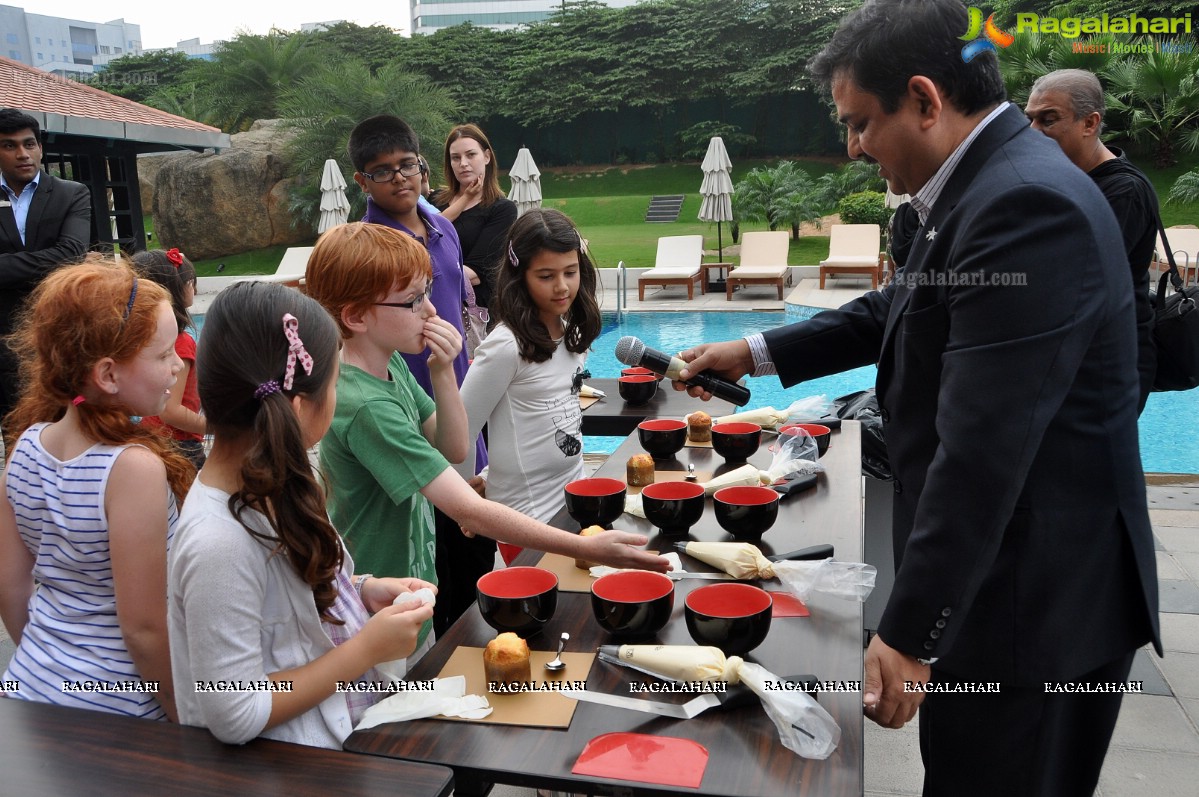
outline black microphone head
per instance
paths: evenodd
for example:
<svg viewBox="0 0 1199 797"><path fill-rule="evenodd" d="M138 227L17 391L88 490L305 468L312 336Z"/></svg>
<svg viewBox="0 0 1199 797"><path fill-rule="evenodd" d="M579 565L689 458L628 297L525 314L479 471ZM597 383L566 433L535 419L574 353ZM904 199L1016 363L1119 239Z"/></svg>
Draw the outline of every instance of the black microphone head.
<svg viewBox="0 0 1199 797"><path fill-rule="evenodd" d="M646 350L645 344L636 337L632 336L624 336L617 343L615 349L615 356L617 360L626 365L633 366L638 366Z"/></svg>

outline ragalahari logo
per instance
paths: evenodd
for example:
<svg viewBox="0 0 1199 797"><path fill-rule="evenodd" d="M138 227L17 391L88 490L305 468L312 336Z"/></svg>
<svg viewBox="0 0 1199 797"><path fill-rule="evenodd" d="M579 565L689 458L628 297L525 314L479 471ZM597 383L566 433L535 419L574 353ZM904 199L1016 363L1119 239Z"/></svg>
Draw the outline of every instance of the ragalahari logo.
<svg viewBox="0 0 1199 797"><path fill-rule="evenodd" d="M982 11L976 7L970 7L968 11L969 15L969 24L967 32L959 39L970 42L962 50L961 54L964 62L968 63L981 53L987 50L995 51L999 48L1006 48L1014 42L1014 36L998 28L994 23L993 14L987 17L984 24Z"/></svg>

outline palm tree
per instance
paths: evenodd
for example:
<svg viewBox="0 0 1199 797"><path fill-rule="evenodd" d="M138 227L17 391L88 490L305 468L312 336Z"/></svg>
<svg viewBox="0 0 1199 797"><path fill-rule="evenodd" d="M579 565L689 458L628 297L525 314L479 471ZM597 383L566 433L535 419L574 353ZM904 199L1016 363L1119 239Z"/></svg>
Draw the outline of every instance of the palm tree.
<svg viewBox="0 0 1199 797"><path fill-rule="evenodd" d="M291 174L298 178L299 186L293 189L291 207L294 218L315 224L319 216L319 179L325 159L335 158L340 162L347 185L352 185L353 170L345 151L351 129L361 120L380 113L390 113L403 118L429 146L430 151L437 151L459 110L448 90L406 70L400 64L389 64L372 73L367 65L354 61L323 65L281 96L279 107L288 127L296 133L288 145ZM351 219L361 217L365 207L365 198L360 191L350 191ZM427 159L436 163L435 156Z"/></svg>
<svg viewBox="0 0 1199 797"><path fill-rule="evenodd" d="M1155 163L1159 168L1176 164L1175 150L1181 145L1193 151L1199 144L1199 54L1192 52L1152 52L1117 62L1109 70L1110 87L1109 107L1125 115L1129 123L1128 133L1135 141L1153 141Z"/></svg>
<svg viewBox="0 0 1199 797"><path fill-rule="evenodd" d="M284 92L295 86L307 75L327 61L327 53L312 45L312 37L307 34L285 32L272 29L267 35L257 35L241 32L232 40L222 43L213 60L204 65L202 76L210 118L228 132L243 132L257 119L279 118L279 102Z"/></svg>
<svg viewBox="0 0 1199 797"><path fill-rule="evenodd" d="M732 199L734 214L737 223L745 221L766 221L772 231L785 224L791 227L793 238L799 238L799 224L809 221L819 222L822 208L816 198L816 186L808 175L792 161L781 161L775 168L758 167L750 171L743 180L736 185Z"/></svg>
<svg viewBox="0 0 1199 797"><path fill-rule="evenodd" d="M838 170L821 176L817 181L815 197L822 210L822 215L830 214L834 212L839 201L845 196L864 191L880 191L885 189L884 183L878 174L877 166L865 161L853 161L841 166Z"/></svg>
<svg viewBox="0 0 1199 797"><path fill-rule="evenodd" d="M1183 204L1199 200L1199 168L1181 175L1175 182L1171 188L1166 202Z"/></svg>

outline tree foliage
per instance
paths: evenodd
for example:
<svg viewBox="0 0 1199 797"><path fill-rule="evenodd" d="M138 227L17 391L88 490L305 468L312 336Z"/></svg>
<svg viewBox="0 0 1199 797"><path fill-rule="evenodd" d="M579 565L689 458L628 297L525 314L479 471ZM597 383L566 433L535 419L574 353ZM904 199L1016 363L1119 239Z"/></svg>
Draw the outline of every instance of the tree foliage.
<svg viewBox="0 0 1199 797"><path fill-rule="evenodd" d="M109 62L102 71L98 71L89 84L101 90L138 102L144 102L160 88L187 82L197 63L182 53L157 49L139 55L127 55Z"/></svg>
<svg viewBox="0 0 1199 797"><path fill-rule="evenodd" d="M330 158L337 159L350 189L347 194L351 202L351 218L359 218L365 210L365 196L354 187L352 166L346 153L349 134L356 123L378 113L393 113L408 122L422 139L438 149L459 109L447 90L429 84L423 76L404 72L399 65L385 65L372 74L368 65L356 62L324 64L280 97L279 108L296 134L288 144L292 175L299 178L301 186L292 193L292 209L295 216L314 225L319 217L320 179L325 161Z"/></svg>

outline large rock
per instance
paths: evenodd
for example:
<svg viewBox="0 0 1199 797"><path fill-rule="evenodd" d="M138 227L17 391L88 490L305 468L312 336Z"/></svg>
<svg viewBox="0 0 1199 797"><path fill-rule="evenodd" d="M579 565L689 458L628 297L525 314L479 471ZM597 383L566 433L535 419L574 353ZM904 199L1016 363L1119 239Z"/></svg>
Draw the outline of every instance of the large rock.
<svg viewBox="0 0 1199 797"><path fill-rule="evenodd" d="M194 260L221 257L276 245L291 245L310 241L316 234L308 224L293 225L288 206L288 193L294 182L285 178L288 168L283 149L288 137L279 120L259 120L248 132L232 135L230 148L218 154L209 152L175 154L161 161L154 182L152 208L156 233L156 247L178 246Z"/></svg>

